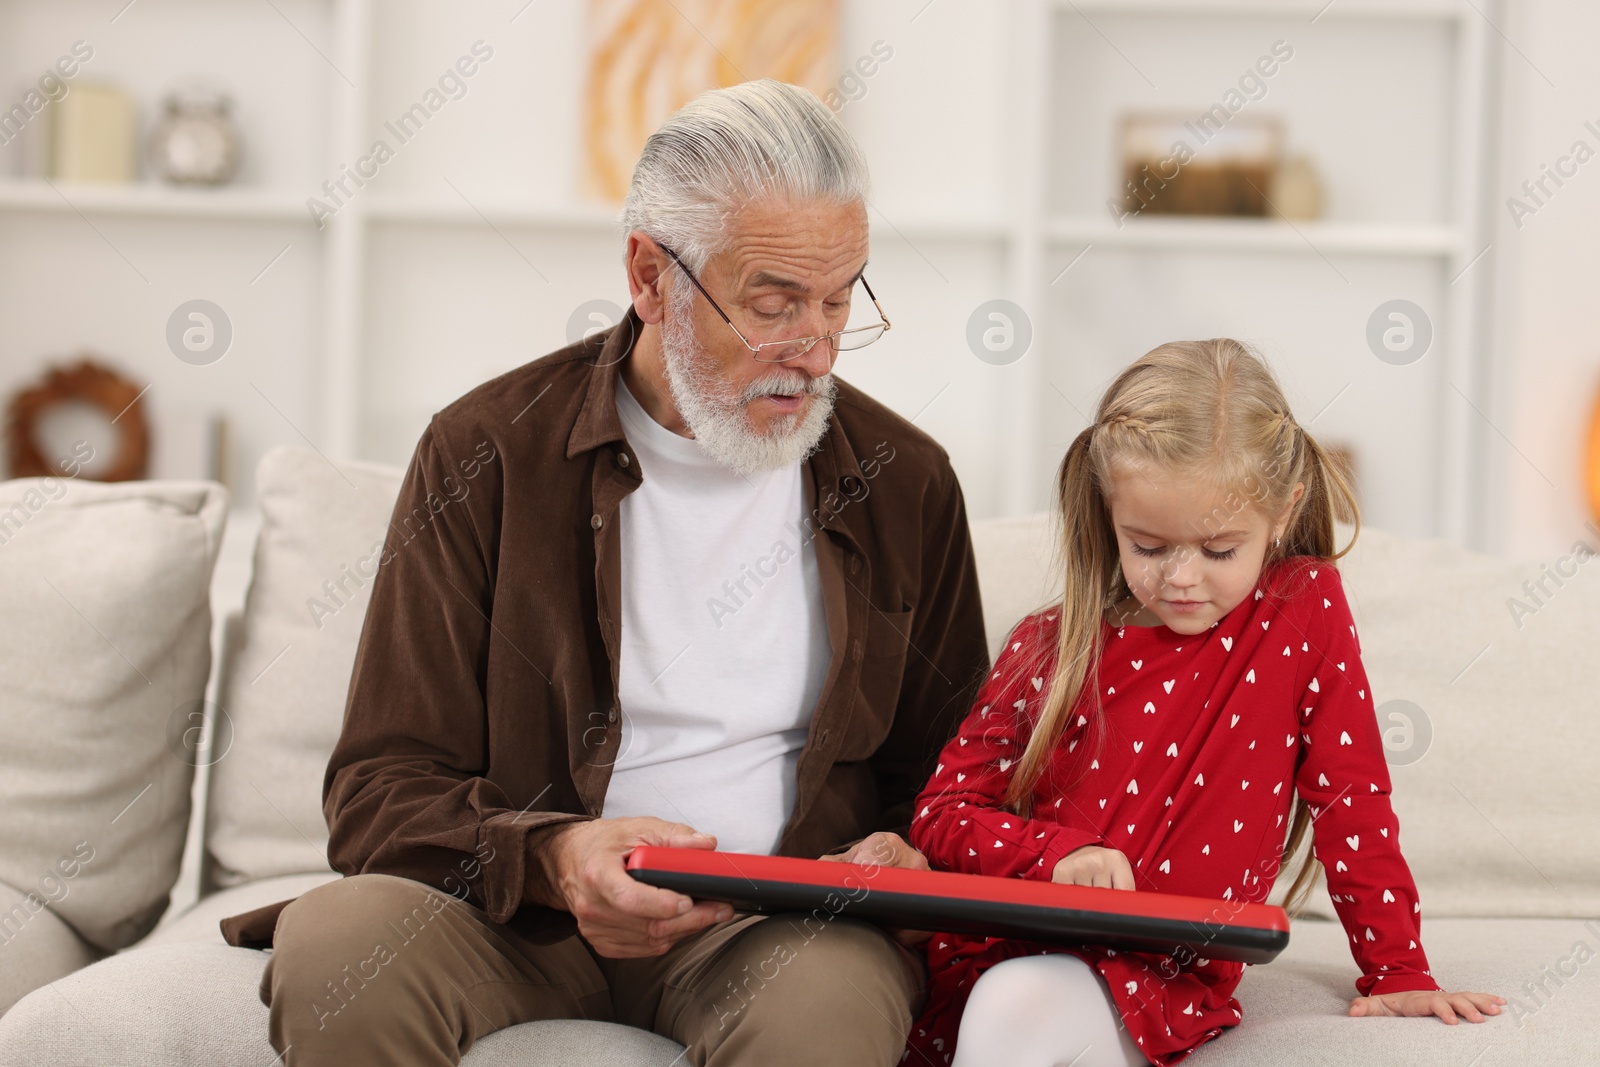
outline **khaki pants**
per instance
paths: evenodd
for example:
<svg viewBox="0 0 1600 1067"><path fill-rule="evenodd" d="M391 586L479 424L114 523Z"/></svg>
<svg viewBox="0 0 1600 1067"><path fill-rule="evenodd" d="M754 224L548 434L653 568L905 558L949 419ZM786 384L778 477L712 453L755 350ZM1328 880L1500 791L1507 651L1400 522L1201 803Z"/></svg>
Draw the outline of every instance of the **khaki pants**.
<svg viewBox="0 0 1600 1067"><path fill-rule="evenodd" d="M900 1063L905 1037L924 997L924 963L874 926L821 912L827 922L808 914L764 916L741 913L682 942L660 957L618 960L600 957L579 936L542 946L524 940L464 902L421 883L384 875L358 875L321 886L288 905L277 922L274 949L261 982L261 997L270 1009L270 1039L289 1067L362 1064L453 1065L484 1034L528 1020L587 1019L621 1023L655 1031L687 1046L686 1062L695 1065L891 1065Z"/></svg>

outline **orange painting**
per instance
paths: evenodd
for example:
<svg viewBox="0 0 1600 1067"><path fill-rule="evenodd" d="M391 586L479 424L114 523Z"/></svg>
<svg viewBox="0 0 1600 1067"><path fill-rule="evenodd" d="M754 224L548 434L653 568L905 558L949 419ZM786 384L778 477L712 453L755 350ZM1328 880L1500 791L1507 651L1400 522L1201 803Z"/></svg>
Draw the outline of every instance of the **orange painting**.
<svg viewBox="0 0 1600 1067"><path fill-rule="evenodd" d="M805 86L821 96L833 80L839 0L591 0L589 11L589 59L586 83L582 188L587 196L619 203L625 195L633 168L646 139L669 114L703 91L767 77Z"/></svg>

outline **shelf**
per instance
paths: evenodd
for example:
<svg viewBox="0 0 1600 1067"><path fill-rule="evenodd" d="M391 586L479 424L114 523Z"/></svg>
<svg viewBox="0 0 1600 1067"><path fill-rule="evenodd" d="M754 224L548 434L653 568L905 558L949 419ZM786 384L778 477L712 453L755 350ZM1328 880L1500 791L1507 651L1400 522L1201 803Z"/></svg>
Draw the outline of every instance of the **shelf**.
<svg viewBox="0 0 1600 1067"><path fill-rule="evenodd" d="M178 188L153 183L103 184L52 182L39 179L0 180L0 210L15 210L70 213L78 212L166 218L181 217L219 218L246 221L291 221L313 223L303 198L286 192L244 188Z"/></svg>
<svg viewBox="0 0 1600 1067"><path fill-rule="evenodd" d="M1054 7L1068 14L1146 15L1267 17L1321 22L1325 19L1370 19L1375 20L1462 19L1476 12L1467 0L1053 0Z"/></svg>
<svg viewBox="0 0 1600 1067"><path fill-rule="evenodd" d="M384 193L373 191L364 200L365 215L372 221L397 224L480 225L486 220L498 226L514 226L591 232L609 235L620 234L619 209L595 203L574 203L567 205L539 205L520 201L486 198L468 201L462 197L419 193ZM870 224L880 237L899 235L909 239L1002 241L1010 235L1006 224L997 218L957 212L938 214L920 208L903 213L892 207L886 213L873 206L869 211Z"/></svg>
<svg viewBox="0 0 1600 1067"><path fill-rule="evenodd" d="M192 189L145 183L121 185L0 179L0 210L95 213L158 217L196 217L313 222L303 198L291 193L244 188ZM617 209L594 203L551 205L499 199L473 199L414 193L385 193L374 190L352 200L370 221L395 224L452 225L482 225L486 220L494 225L585 232L608 236L618 233ZM903 215L891 209L890 215L873 210L873 225L883 234L898 233L911 238L1001 240L1009 236L1006 226L997 219L952 213L946 216L920 211Z"/></svg>
<svg viewBox="0 0 1600 1067"><path fill-rule="evenodd" d="M1091 244L1108 247L1186 249L1216 251L1249 251L1306 252L1401 256L1449 256L1461 253L1465 239L1454 228L1439 226L1414 226L1260 219L1164 217L1126 220L1120 227L1109 219L1088 217L1054 217L1045 223L1046 238L1055 243Z"/></svg>
<svg viewBox="0 0 1600 1067"><path fill-rule="evenodd" d="M582 231L610 234L618 231L617 210L590 203L577 203L561 206L485 198L469 201L458 195L444 196L422 193L385 193L374 190L362 199L367 217L374 221L393 223L443 224L482 224L486 218L492 224Z"/></svg>

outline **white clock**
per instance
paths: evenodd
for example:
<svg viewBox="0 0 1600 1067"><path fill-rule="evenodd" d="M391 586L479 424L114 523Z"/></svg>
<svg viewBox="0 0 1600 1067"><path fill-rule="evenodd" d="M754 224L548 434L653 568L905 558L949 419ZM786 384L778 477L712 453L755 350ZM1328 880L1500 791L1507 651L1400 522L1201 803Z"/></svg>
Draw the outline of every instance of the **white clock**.
<svg viewBox="0 0 1600 1067"><path fill-rule="evenodd" d="M176 184L219 185L231 180L237 169L240 151L240 138L231 118L229 99L219 94L191 94L173 94L166 100L164 114L150 134L149 149L152 166L163 179Z"/></svg>

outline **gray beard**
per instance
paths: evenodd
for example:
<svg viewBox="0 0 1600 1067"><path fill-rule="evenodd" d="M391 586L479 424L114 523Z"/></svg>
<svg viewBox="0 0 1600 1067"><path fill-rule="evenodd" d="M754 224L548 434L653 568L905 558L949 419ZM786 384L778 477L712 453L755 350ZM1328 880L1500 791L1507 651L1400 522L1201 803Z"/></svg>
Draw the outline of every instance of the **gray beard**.
<svg viewBox="0 0 1600 1067"><path fill-rule="evenodd" d="M660 335L670 392L678 410L696 440L713 460L743 476L776 470L804 461L817 449L832 414L837 384L831 374L810 380L804 373L774 364L770 373L752 383L741 393L734 393L721 378L710 358L697 343L687 307L680 305L675 293L670 296ZM765 434L753 429L745 406L762 395L805 391L812 396L804 412L776 417Z"/></svg>

